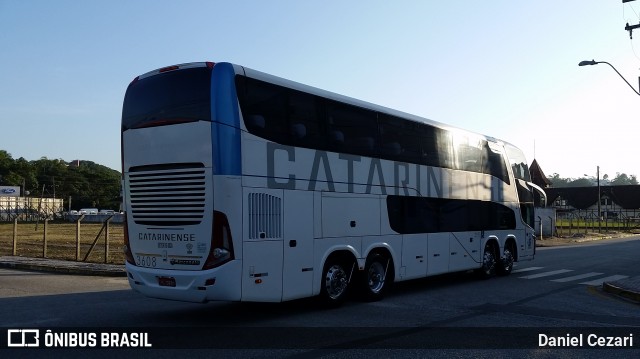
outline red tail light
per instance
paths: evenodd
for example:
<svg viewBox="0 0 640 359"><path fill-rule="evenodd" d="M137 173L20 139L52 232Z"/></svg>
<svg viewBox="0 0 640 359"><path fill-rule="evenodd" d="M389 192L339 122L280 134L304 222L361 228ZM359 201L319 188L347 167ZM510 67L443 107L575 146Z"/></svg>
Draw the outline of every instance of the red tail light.
<svg viewBox="0 0 640 359"><path fill-rule="evenodd" d="M210 251L207 259L203 267L203 270L209 269L217 267L234 259L233 243L232 240L231 232L228 220L225 214L218 211L214 211L213 222L213 226Z"/></svg>
<svg viewBox="0 0 640 359"><path fill-rule="evenodd" d="M136 265L130 246L128 234L127 215L125 211L123 224L124 234L124 245L123 250L125 255L126 261L130 263L131 264Z"/></svg>
<svg viewBox="0 0 640 359"><path fill-rule="evenodd" d="M171 66L170 66L159 69L159 71L157 72L161 73L175 70L179 69L179 66L175 65Z"/></svg>

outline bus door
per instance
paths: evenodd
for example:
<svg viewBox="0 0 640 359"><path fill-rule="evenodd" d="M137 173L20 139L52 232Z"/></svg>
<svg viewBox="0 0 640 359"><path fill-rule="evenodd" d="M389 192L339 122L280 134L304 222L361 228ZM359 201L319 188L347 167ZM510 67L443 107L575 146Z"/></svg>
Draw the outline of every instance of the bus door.
<svg viewBox="0 0 640 359"><path fill-rule="evenodd" d="M458 271L470 269L477 267L480 262L481 255L482 231L470 231L468 232L455 232L450 234L450 238L449 253L450 257L449 266L449 271Z"/></svg>
<svg viewBox="0 0 640 359"><path fill-rule="evenodd" d="M450 233L428 233L427 275L434 275L448 272L449 265L449 257Z"/></svg>

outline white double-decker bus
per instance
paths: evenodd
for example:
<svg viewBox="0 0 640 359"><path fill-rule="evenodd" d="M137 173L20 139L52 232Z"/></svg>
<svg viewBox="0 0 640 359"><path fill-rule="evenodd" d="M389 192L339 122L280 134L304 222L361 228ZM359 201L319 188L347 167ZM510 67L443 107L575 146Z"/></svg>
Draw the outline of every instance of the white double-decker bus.
<svg viewBox="0 0 640 359"><path fill-rule="evenodd" d="M457 271L476 270L485 277L510 274L514 262L534 259L535 250L533 200L538 189L531 182L527 163L521 151L505 142L390 109L296 83L233 64L205 62L176 65L152 71L133 79L127 90L122 114L122 151L126 214L125 245L127 274L132 288L150 297L199 302L215 300L276 302L319 295L327 304L340 304L351 289L369 300L380 299L393 282Z"/></svg>

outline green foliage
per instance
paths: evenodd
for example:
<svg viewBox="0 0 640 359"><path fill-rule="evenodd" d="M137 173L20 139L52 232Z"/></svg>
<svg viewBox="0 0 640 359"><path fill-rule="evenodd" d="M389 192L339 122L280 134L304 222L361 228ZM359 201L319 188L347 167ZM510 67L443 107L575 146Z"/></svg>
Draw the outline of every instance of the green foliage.
<svg viewBox="0 0 640 359"><path fill-rule="evenodd" d="M551 181L551 186L559 188L560 187L568 187L568 183L572 180L569 178L561 178L559 174L555 173L551 176L546 177Z"/></svg>
<svg viewBox="0 0 640 359"><path fill-rule="evenodd" d="M616 173L616 177L611 181L611 185L637 185L638 181L635 175L626 176L628 175L624 173Z"/></svg>
<svg viewBox="0 0 640 359"><path fill-rule="evenodd" d="M597 186L598 179L594 177L586 177L574 179L570 178L561 178L559 174L555 173L547 178L552 182L551 186L556 188L567 187L580 187ZM605 174L600 178L600 185L614 186L627 185L638 185L639 183L636 176L618 172L613 180L610 179L609 175Z"/></svg>
<svg viewBox="0 0 640 359"><path fill-rule="evenodd" d="M65 208L67 208L70 197L72 210L89 207L118 210L121 202L121 173L104 166L88 161L80 161L78 167L76 161L70 164L60 159L51 160L44 157L35 161L28 161L23 158L13 159L7 151L0 150L0 185L24 187L30 196L61 198L65 200Z"/></svg>

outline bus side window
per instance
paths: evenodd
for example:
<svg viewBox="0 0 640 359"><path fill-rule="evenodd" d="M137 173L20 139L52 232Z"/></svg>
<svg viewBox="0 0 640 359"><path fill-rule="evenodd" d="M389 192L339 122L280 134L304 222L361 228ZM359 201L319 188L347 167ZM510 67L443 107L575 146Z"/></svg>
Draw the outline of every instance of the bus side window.
<svg viewBox="0 0 640 359"><path fill-rule="evenodd" d="M288 144L301 147L317 149L323 149L323 144L321 130L318 113L317 100L315 96L290 89L288 98L287 117L289 124L289 134L290 136Z"/></svg>
<svg viewBox="0 0 640 359"><path fill-rule="evenodd" d="M295 123L290 126L291 134L293 141L303 141L306 136L306 127L304 124L300 123Z"/></svg>
<svg viewBox="0 0 640 359"><path fill-rule="evenodd" d="M242 111L245 116L245 124L249 132L272 141L282 143L287 140L288 132L286 122L287 118L286 113L286 104L287 92L286 88L246 77L244 87L244 94L240 98Z"/></svg>
<svg viewBox="0 0 640 359"><path fill-rule="evenodd" d="M245 123L249 132L253 133L261 137L264 133L265 127L265 119L263 116L259 115L248 115L246 120Z"/></svg>
<svg viewBox="0 0 640 359"><path fill-rule="evenodd" d="M329 150L345 152L363 156L378 157L377 141L378 137L377 113L350 105L341 104L334 102L327 102L327 123L330 139ZM340 142L344 143L344 148L340 147Z"/></svg>
<svg viewBox="0 0 640 359"><path fill-rule="evenodd" d="M507 168L503 157L501 153L493 151L488 143L485 143L485 149L483 155L483 173L489 174L504 181L505 183L510 184Z"/></svg>
<svg viewBox="0 0 640 359"><path fill-rule="evenodd" d="M329 147L336 150L341 150L344 146L345 141L344 134L342 131L336 130L331 130L330 133L329 143Z"/></svg>

